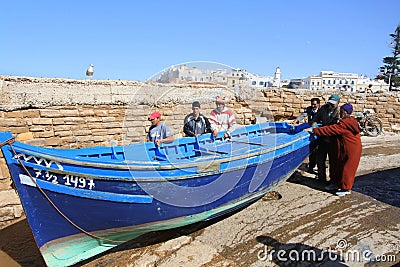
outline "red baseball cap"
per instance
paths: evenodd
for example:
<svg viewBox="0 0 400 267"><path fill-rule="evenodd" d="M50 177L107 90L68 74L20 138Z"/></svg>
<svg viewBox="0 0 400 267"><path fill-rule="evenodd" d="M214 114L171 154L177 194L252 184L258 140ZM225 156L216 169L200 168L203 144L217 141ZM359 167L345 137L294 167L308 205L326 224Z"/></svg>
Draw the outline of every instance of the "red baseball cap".
<svg viewBox="0 0 400 267"><path fill-rule="evenodd" d="M160 118L161 116L162 115L158 112L152 112L150 116L149 115L148 120L151 120L156 118Z"/></svg>

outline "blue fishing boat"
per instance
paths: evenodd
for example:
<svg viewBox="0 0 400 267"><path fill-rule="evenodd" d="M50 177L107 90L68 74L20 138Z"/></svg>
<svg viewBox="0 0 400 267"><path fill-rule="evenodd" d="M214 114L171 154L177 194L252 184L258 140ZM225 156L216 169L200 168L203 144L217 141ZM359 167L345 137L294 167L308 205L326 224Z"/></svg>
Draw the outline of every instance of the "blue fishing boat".
<svg viewBox="0 0 400 267"><path fill-rule="evenodd" d="M19 196L39 250L48 266L68 266L91 257L148 232L178 227L217 217L240 208L261 197L287 179L295 171L308 155L314 144L313 136L302 130L311 126L307 124L295 126L285 123L268 122L239 128L233 132L230 139L225 140L221 134L214 139L209 133L198 137L177 138L173 143L164 143L159 147L152 143L136 143L126 146L96 147L77 149L62 149L38 147L15 141L10 132L0 132L0 144L13 181Z"/></svg>

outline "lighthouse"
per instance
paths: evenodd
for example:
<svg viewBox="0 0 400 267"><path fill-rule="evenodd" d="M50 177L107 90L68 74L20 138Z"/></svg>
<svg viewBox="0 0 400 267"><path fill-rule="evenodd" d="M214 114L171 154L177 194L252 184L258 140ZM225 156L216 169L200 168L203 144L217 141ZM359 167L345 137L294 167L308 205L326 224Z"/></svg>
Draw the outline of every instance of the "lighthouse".
<svg viewBox="0 0 400 267"><path fill-rule="evenodd" d="M277 85L275 86L280 87L281 78L281 74L280 67L277 67L274 75L274 85Z"/></svg>

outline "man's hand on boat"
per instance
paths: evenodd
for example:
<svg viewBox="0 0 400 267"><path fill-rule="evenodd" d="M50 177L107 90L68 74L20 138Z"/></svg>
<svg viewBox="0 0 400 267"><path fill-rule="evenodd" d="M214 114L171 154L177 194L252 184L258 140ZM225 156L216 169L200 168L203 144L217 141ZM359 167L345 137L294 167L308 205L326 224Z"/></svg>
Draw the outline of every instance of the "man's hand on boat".
<svg viewBox="0 0 400 267"><path fill-rule="evenodd" d="M223 137L225 139L231 138L230 137L230 135L226 132ZM218 136L218 131L216 130L213 131L213 136L216 137Z"/></svg>
<svg viewBox="0 0 400 267"><path fill-rule="evenodd" d="M170 143L174 141L174 137L173 136L169 136L165 138L160 140L156 140L155 142L156 146L160 146L161 143Z"/></svg>

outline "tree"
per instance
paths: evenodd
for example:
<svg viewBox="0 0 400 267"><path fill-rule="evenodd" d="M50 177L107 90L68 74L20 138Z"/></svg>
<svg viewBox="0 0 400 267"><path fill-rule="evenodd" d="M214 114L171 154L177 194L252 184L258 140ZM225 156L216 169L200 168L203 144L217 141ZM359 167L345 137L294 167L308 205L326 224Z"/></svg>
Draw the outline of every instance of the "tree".
<svg viewBox="0 0 400 267"><path fill-rule="evenodd" d="M400 79L399 75L400 67L400 57L399 59L400 51L400 25L398 25L394 33L389 36L393 39L390 43L392 50L393 56L383 58L384 66L380 67L381 74L378 75L377 78L384 78L385 82L389 84L389 91L392 87L396 87L400 86Z"/></svg>

